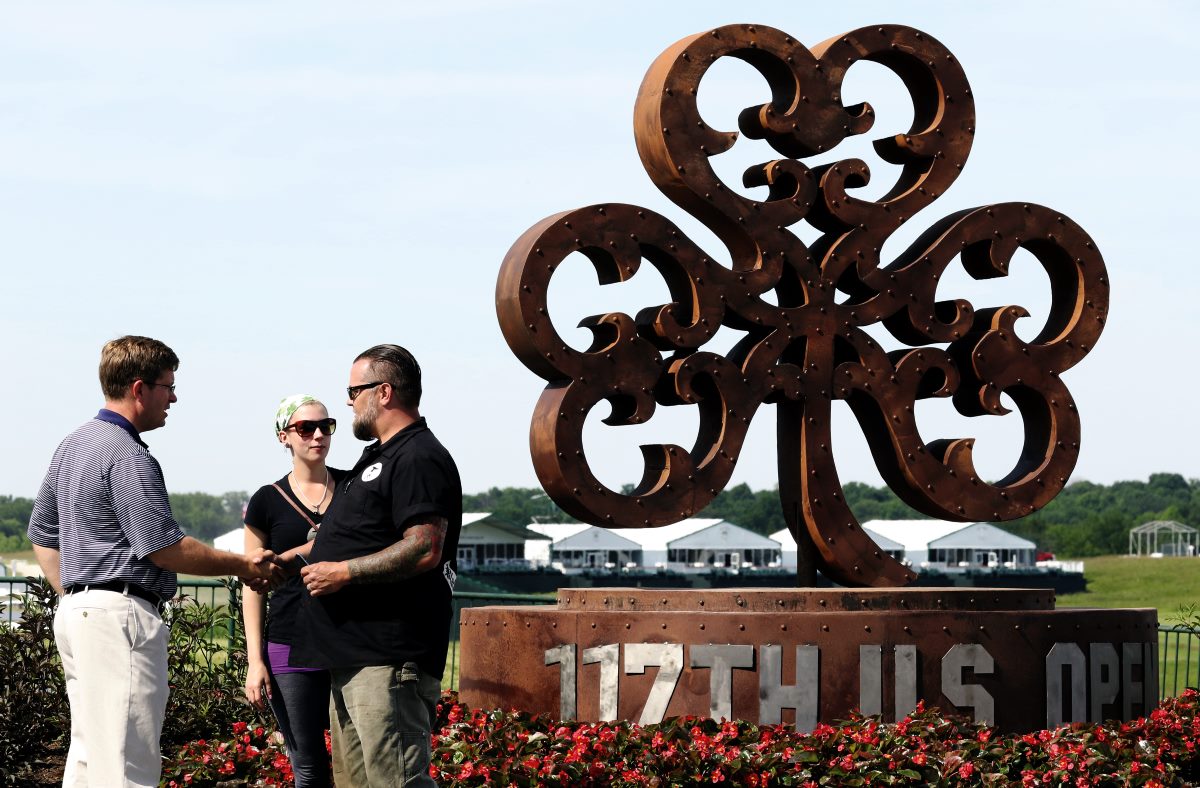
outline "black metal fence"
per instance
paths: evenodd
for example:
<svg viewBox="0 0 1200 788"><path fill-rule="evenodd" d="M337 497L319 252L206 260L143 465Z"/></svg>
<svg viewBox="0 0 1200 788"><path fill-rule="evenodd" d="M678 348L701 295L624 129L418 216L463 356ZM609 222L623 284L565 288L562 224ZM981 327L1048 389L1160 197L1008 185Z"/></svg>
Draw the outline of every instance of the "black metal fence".
<svg viewBox="0 0 1200 788"><path fill-rule="evenodd" d="M1159 626L1159 665L1160 697L1171 697L1179 694L1187 688L1200 686L1200 636L1187 628L1176 626ZM459 618L462 608L490 605L539 605L554 604L556 600L553 595L536 595L462 592L455 594L450 646L443 684L448 688L456 688L459 668ZM238 601L229 595L239 593L235 585L231 591L221 580L183 580L179 584L179 593L202 604L215 605L226 605ZM0 577L0 625L10 625L19 620L21 615L21 599L26 590L26 577Z"/></svg>
<svg viewBox="0 0 1200 788"><path fill-rule="evenodd" d="M1158 629L1159 635L1159 659L1160 697L1166 698L1178 695L1187 688L1200 686L1200 644L1197 633L1184 627L1160 625Z"/></svg>

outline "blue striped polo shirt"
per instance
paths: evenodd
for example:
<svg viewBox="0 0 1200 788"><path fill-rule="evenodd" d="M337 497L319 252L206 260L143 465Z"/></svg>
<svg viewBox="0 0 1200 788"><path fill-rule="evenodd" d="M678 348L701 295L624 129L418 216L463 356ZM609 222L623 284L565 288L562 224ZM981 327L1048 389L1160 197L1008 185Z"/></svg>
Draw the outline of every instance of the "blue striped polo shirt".
<svg viewBox="0 0 1200 788"><path fill-rule="evenodd" d="M60 577L63 587L112 581L134 582L168 600L176 593L177 574L157 566L145 556L179 542L185 535L172 515L161 467L130 422L120 415L106 409L65 438L54 453L48 472L35 500L27 533L32 544L60 550Z"/></svg>

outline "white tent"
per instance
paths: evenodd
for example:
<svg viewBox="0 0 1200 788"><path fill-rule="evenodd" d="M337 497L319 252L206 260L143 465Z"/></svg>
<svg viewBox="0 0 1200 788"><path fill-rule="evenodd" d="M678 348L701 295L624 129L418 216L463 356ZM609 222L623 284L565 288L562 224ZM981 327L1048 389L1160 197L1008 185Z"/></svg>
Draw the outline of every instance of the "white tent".
<svg viewBox="0 0 1200 788"><path fill-rule="evenodd" d="M240 527L216 537L213 541L213 545L217 549L244 555L244 528Z"/></svg>
<svg viewBox="0 0 1200 788"><path fill-rule="evenodd" d="M927 520L873 520L863 523L863 529L902 545L906 559L913 566L919 568L929 560L928 555L929 543L963 528L965 523L931 519Z"/></svg>
<svg viewBox="0 0 1200 788"><path fill-rule="evenodd" d="M676 525L692 524L690 531L665 538L667 566L689 568L707 568L712 567L739 568L743 566L765 567L780 560L781 543L726 521L718 519L692 518ZM647 549L646 561L648 565L658 563L658 551L651 552Z"/></svg>
<svg viewBox="0 0 1200 788"><path fill-rule="evenodd" d="M587 558L586 551L607 552L603 565L625 566L630 563L646 568L667 568L692 571L717 567L765 566L780 560L780 543L719 518L692 518L660 527L607 529L583 524L530 524L527 529L550 537L552 542L541 559L564 568L598 565L599 557ZM585 555L567 554L568 550L585 551Z"/></svg>
<svg viewBox="0 0 1200 788"><path fill-rule="evenodd" d="M770 535L771 539L779 542L782 546L782 567L788 569L796 569L798 562L798 552L796 542L789 530L785 528ZM906 557L904 545L869 529L863 528L864 532L871 538L880 549L899 561L904 561Z"/></svg>
<svg viewBox="0 0 1200 788"><path fill-rule="evenodd" d="M872 520L863 525L864 529L902 544L908 561L917 569L933 565L948 568L994 565L1033 566L1036 547L1034 543L1011 534L989 523L964 523L939 520Z"/></svg>
<svg viewBox="0 0 1200 788"><path fill-rule="evenodd" d="M618 534L614 530L583 524L558 523L554 524L531 524L526 528L547 537L541 544L532 544L533 540L526 540L527 550L536 550L536 560L564 569L603 568L625 567L631 565L642 566L642 547L635 541Z"/></svg>
<svg viewBox="0 0 1200 788"><path fill-rule="evenodd" d="M1009 533L989 523L974 523L967 525L928 544L928 564L961 568L986 566L1031 567L1035 565L1036 543Z"/></svg>
<svg viewBox="0 0 1200 788"><path fill-rule="evenodd" d="M525 550L526 558L536 564L547 565L551 563L550 557L553 544L561 540L575 535L594 527L583 523L531 523L526 526L527 530L539 535L535 537L527 538L525 542Z"/></svg>
<svg viewBox="0 0 1200 788"><path fill-rule="evenodd" d="M532 541L545 540L537 537L524 527L493 519L491 513L464 513L456 557L460 570L489 565L523 563L530 559L527 545Z"/></svg>

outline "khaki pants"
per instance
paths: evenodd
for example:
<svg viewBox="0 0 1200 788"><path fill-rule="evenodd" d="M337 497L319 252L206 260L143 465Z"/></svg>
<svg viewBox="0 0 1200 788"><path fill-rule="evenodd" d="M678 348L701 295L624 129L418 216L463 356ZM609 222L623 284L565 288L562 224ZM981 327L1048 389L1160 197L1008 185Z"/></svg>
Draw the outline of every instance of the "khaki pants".
<svg viewBox="0 0 1200 788"><path fill-rule="evenodd" d="M54 621L55 640L61 657L71 714L71 736L63 782L64 788L150 788L158 785L161 771L160 738L168 696L167 653L169 630L149 602L114 591L88 590L62 597Z"/></svg>
<svg viewBox="0 0 1200 788"><path fill-rule="evenodd" d="M336 785L357 788L418 788L437 785L429 775L431 728L440 691L440 680L422 671L413 662L398 666L378 666L331 670L331 689L330 720L332 739L334 781Z"/></svg>

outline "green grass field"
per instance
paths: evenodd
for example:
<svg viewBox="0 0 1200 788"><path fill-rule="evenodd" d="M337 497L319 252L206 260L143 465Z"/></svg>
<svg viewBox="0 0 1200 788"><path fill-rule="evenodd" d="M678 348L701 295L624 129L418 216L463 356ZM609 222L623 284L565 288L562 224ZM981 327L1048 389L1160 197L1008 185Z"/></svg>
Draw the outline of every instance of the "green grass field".
<svg viewBox="0 0 1200 788"><path fill-rule="evenodd" d="M1200 558L1164 558L1158 559L1121 556L1105 556L1085 559L1085 575L1088 581L1088 591L1084 593L1058 596L1058 607L1083 607L1120 608L1153 607L1158 609L1160 624L1172 625L1181 605L1200 603Z"/></svg>
<svg viewBox="0 0 1200 788"><path fill-rule="evenodd" d="M1107 556L1085 559L1085 575L1088 580L1088 592L1061 596L1057 600L1058 607L1131 608L1157 608L1160 626L1173 626L1179 623L1181 606L1200 604L1200 558L1168 558L1154 559L1146 557ZM1200 679L1200 640L1190 635L1160 634L1160 678L1165 687L1165 694L1176 694L1188 686L1196 686Z"/></svg>
<svg viewBox="0 0 1200 788"><path fill-rule="evenodd" d="M0 559L6 563L11 560L36 561L36 557L32 549L27 551L11 552L6 552L0 555Z"/></svg>

